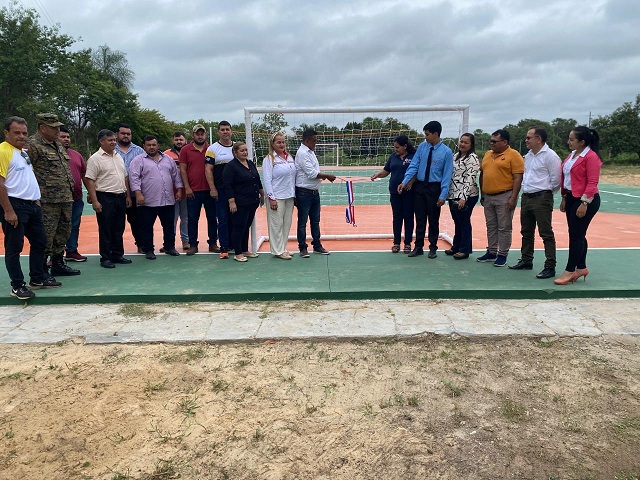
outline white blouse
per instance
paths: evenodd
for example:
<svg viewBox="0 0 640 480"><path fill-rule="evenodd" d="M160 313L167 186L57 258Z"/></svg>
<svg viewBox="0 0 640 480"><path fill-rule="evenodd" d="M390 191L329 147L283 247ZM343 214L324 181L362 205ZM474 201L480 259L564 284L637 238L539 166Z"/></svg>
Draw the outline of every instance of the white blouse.
<svg viewBox="0 0 640 480"><path fill-rule="evenodd" d="M267 155L263 160L262 168L263 172L263 184L266 195L269 199L286 199L295 197L295 189L296 169L294 157L286 152L282 155L274 155L274 157Z"/></svg>

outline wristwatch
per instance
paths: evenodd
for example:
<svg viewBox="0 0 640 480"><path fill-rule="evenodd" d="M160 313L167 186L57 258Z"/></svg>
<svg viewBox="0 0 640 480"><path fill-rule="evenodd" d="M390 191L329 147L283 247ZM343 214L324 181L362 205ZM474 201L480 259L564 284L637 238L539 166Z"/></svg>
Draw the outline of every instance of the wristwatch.
<svg viewBox="0 0 640 480"><path fill-rule="evenodd" d="M586 206L590 205L588 204L590 203L586 201L582 201L582 204Z"/></svg>

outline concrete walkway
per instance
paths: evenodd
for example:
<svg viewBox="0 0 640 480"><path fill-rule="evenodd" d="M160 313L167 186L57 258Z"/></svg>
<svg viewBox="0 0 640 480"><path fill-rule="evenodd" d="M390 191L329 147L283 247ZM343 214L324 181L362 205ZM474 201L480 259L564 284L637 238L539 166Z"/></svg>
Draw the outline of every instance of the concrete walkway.
<svg viewBox="0 0 640 480"><path fill-rule="evenodd" d="M593 337L619 335L640 336L640 298L600 298L595 299L521 300L365 300L343 301L307 300L280 302L145 304L120 304L16 306L0 306L0 343L54 343L70 340L90 344L154 342L203 342L262 341L270 339L319 340L335 340L393 338L407 338L430 334L469 337L533 336L550 338L572 336Z"/></svg>

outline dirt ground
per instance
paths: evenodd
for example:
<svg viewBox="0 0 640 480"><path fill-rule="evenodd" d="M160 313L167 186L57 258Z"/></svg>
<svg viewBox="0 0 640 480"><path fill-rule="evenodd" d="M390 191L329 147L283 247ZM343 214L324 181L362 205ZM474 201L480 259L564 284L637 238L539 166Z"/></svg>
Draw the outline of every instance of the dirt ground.
<svg viewBox="0 0 640 480"><path fill-rule="evenodd" d="M605 183L610 183L623 185L640 187L640 167L636 166L618 166L614 167L610 166L603 166L600 177L600 182Z"/></svg>
<svg viewBox="0 0 640 480"><path fill-rule="evenodd" d="M443 479L640 479L640 338L512 339L472 341L461 339L428 337L414 342L359 342L339 343L269 342L250 344L230 344L90 346L71 342L55 345L0 345L0 479Z"/></svg>

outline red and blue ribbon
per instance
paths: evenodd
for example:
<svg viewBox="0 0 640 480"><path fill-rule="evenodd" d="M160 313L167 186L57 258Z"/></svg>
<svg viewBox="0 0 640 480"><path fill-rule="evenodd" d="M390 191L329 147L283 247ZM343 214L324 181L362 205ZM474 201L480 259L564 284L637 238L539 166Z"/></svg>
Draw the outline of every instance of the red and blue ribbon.
<svg viewBox="0 0 640 480"><path fill-rule="evenodd" d="M356 227L355 217L354 200L353 181L345 181L347 193L348 202L348 206L346 209L346 223L349 223Z"/></svg>

